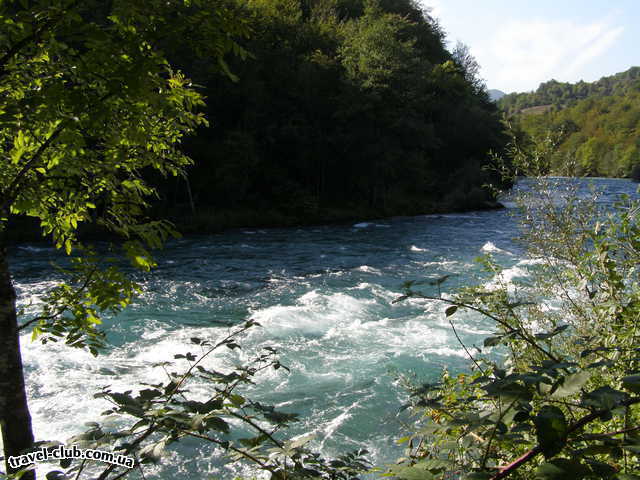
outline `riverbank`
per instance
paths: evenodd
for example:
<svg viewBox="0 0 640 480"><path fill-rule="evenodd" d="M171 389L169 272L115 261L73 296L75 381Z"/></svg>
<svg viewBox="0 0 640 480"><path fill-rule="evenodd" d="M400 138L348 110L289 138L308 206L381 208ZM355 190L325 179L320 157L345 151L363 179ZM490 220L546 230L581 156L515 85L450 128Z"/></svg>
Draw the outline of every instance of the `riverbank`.
<svg viewBox="0 0 640 480"><path fill-rule="evenodd" d="M499 209L504 207L498 202L489 200L484 200L480 202L456 206L441 204L433 204L425 205L421 208L380 208L376 209L355 206L348 208L341 208L333 207L321 209L305 209L303 205L297 212L290 209L267 209L263 210L247 209L207 209L199 212L168 216L175 224L178 230L185 235L218 233L237 228L266 228L297 227L319 225L336 225L358 221L365 221L400 216L409 216L453 213Z"/></svg>
<svg viewBox="0 0 640 480"><path fill-rule="evenodd" d="M503 208L501 204L491 199L486 192L479 190L472 190L466 193L458 192L439 201L417 200L379 208L371 208L352 204L344 207L320 207L308 204L297 204L276 207L270 206L264 209L243 207L239 208L231 208L195 207L193 211L189 206L182 205L169 209L153 208L150 213L153 218L165 218L172 222L181 234L192 235L220 233L239 228L270 228L297 227L319 225L337 225L358 221L368 221L382 218L492 210ZM26 218L13 219L8 230L8 239L10 243L35 242L43 241L40 228L34 219ZM86 224L80 228L80 237L87 241L108 239L110 234L98 225Z"/></svg>

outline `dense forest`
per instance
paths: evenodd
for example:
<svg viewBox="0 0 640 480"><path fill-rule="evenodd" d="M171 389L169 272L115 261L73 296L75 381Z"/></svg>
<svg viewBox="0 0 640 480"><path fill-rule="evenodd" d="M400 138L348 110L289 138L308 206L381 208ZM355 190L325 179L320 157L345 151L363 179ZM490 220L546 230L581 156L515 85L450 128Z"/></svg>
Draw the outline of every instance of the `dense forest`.
<svg viewBox="0 0 640 480"><path fill-rule="evenodd" d="M228 59L228 68L236 81L214 72L220 69L178 41L164 45L172 64L187 72L204 91L210 125L186 143L187 153L195 160L187 179L170 180L161 185L161 199L156 205L158 213L178 220L184 230L199 231L246 224L266 225L335 220L375 215L406 214L483 207L488 197L481 187L488 179L481 169L489 150L501 150L505 140L498 110L488 97L484 87L476 78L477 64L460 44L451 54L444 46L444 34L434 19L413 0L236 0L227 5L249 25L250 35L238 41L246 53Z"/></svg>
<svg viewBox="0 0 640 480"><path fill-rule="evenodd" d="M560 82L553 80L540 84L537 90L531 92L507 94L498 101L501 109L511 115L516 114L526 109L545 106L553 107L557 109L574 106L577 102L588 98L624 95L637 89L640 84L640 67L632 67L626 71L602 78L592 83L581 81L574 83Z"/></svg>
<svg viewBox="0 0 640 480"><path fill-rule="evenodd" d="M511 122L525 141L548 140L559 143L549 161L549 171L554 174L588 176L622 177L637 176L640 165L640 67L633 67L627 71L589 83L581 82L574 84L552 81L541 84L536 92L509 95L500 100L499 104L511 117Z"/></svg>

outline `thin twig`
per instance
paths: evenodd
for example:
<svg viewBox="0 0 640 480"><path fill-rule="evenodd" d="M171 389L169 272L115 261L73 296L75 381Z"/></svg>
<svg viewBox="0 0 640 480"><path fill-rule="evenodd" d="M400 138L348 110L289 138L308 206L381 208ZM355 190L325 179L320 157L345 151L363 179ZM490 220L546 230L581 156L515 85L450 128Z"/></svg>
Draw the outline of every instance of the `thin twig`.
<svg viewBox="0 0 640 480"><path fill-rule="evenodd" d="M482 374L486 376L485 372L476 360L469 351L466 346L461 340L453 323L450 318L448 321L456 338L459 343L463 348L468 356L471 360L476 366Z"/></svg>
<svg viewBox="0 0 640 480"><path fill-rule="evenodd" d="M484 315L511 331L514 331L511 325L505 321L485 310L465 303L438 297L433 297L417 293L413 293L412 296L429 300L434 300L439 301L460 307L469 309L475 311ZM554 356L554 355L543 348L528 336L523 333L521 329L514 332L523 340L552 360L558 364L560 360Z"/></svg>
<svg viewBox="0 0 640 480"><path fill-rule="evenodd" d="M219 445L226 449L229 449L247 458L257 464L261 466L265 470L273 472L273 469L268 465L256 457L243 450L233 446L229 443L227 446L227 442L223 442L215 438L200 434L190 431L186 431L185 434L193 437L203 439Z"/></svg>
<svg viewBox="0 0 640 480"><path fill-rule="evenodd" d="M83 459L81 463L77 473L75 477L75 480L78 480L80 476L80 475L84 468L86 463L86 459Z"/></svg>

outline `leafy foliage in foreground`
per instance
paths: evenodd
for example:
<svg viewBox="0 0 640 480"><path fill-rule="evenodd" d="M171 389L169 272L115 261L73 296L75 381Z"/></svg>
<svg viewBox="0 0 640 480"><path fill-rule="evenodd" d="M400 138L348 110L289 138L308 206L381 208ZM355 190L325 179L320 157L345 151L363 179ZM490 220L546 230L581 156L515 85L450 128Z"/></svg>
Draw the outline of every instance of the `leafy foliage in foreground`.
<svg viewBox="0 0 640 480"><path fill-rule="evenodd" d="M636 479L640 470L640 346L637 318L640 312L640 286L637 267L640 263L640 239L639 204L625 199L610 212L598 207L594 198L580 198L575 187L558 194L564 184L543 180L520 200L523 242L528 247L527 278L506 280L501 267L488 256L482 260L493 281L463 290L452 296L430 296L409 288L403 297L428 297L449 305L444 312L455 332L455 317L475 312L494 322L496 330L480 347L463 346L473 366L472 372L453 375L445 372L437 385L413 385L412 405L418 417L415 432L401 440L407 445L406 457L387 474L400 479L460 478L477 479L524 478L555 479Z"/></svg>
<svg viewBox="0 0 640 480"><path fill-rule="evenodd" d="M169 21L179 29L198 25L203 49L223 72L225 52L241 50L233 38L246 33L246 28L215 0L151 0L143 2L85 0L7 0L0 2L0 418L5 458L22 453L34 443L25 389L19 341L20 330L33 326L34 337L44 334L43 340L64 339L68 345L89 349L94 355L103 342L98 328L100 312L116 312L127 306L136 286L108 262L99 262L90 255L77 257L65 283L50 291L39 317L25 320L17 311L7 252L8 233L17 218L31 217L38 226L39 232L68 254L85 253L78 237L83 225L91 224L123 239L122 254L136 267L148 271L154 264L149 252L176 233L169 222L151 220L144 212L156 190L148 183L149 171L162 176L181 176L191 161L180 148L181 139L206 122L202 113L203 99L185 75L170 66L160 48ZM15 470L7 463L8 472Z"/></svg>
<svg viewBox="0 0 640 480"><path fill-rule="evenodd" d="M0 160L0 231L6 234L9 220L22 216L36 218L43 236L51 236L55 245L70 254L76 249L83 253L77 234L84 224L95 224L124 239L123 252L135 267L146 270L153 266L148 250L159 247L167 238L176 234L170 223L149 219L144 211L155 192L142 172L155 171L164 176L180 176L192 161L178 148L182 138L206 122L199 109L205 103L182 72L173 70L156 46L163 19L175 15L186 17L191 10L206 6L212 10L211 2L149 2L145 8L125 2L111 2L110 8L100 2L42 2L3 2L0 12L3 28L0 43L3 57L0 66L0 144L3 154ZM51 326L57 318L75 308L76 326L91 333L97 322L96 311L121 308L131 297L133 287L113 269L94 259L90 261L78 259L71 283L53 291L48 309L43 312L34 334ZM224 38L237 28L230 18L210 15L199 20L201 24ZM58 323L58 331L74 335L78 330L63 323ZM209 39L214 50L228 48L213 36ZM152 3L158 3L155 16L149 16Z"/></svg>

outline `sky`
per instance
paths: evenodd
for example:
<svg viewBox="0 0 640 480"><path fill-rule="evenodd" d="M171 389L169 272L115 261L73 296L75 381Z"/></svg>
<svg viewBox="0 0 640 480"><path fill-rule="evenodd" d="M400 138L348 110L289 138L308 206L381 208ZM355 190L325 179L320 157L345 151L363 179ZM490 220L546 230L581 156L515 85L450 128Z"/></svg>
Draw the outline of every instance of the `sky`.
<svg viewBox="0 0 640 480"><path fill-rule="evenodd" d="M640 66L640 0L420 0L423 5L431 8L431 15L435 17L446 34L450 50L460 41L467 45L481 67L480 75L485 81L489 89L498 89L507 93L531 91L536 89L540 83L553 79L566 82L591 81L626 70L632 66Z"/></svg>

